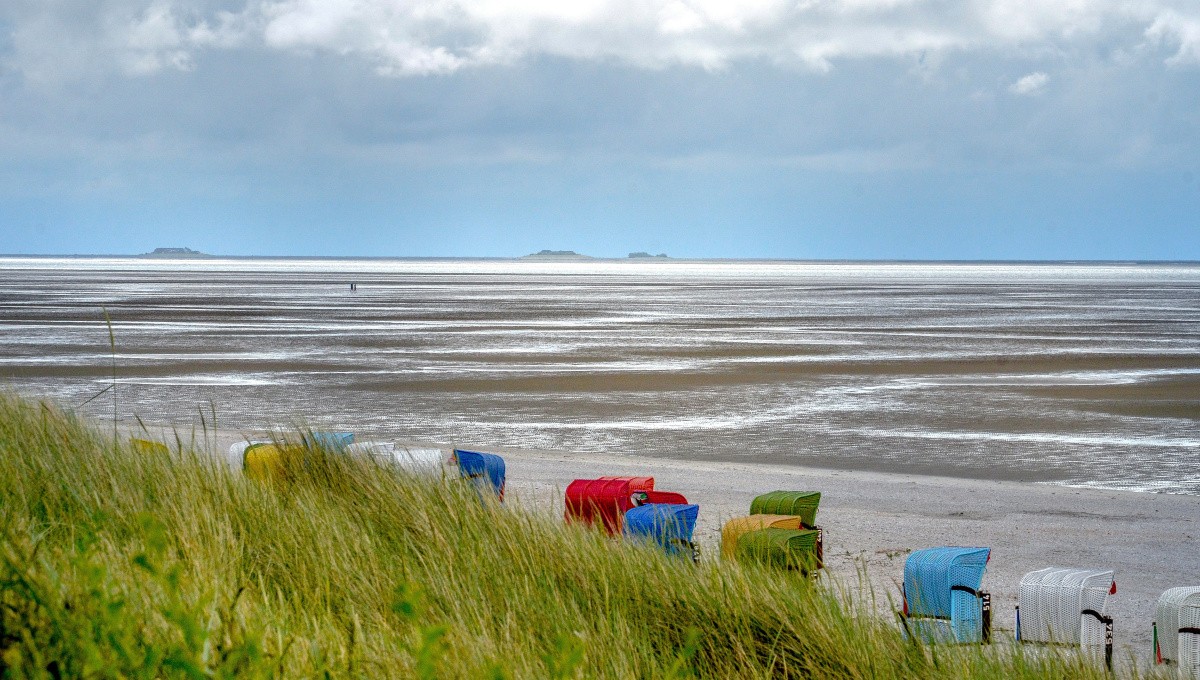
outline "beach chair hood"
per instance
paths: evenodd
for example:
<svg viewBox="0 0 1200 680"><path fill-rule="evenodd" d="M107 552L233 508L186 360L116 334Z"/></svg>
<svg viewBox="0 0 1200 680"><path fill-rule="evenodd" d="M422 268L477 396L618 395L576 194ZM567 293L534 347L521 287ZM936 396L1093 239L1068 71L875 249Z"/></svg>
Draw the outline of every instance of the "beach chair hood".
<svg viewBox="0 0 1200 680"><path fill-rule="evenodd" d="M952 594L957 591L964 592L971 597L976 597L981 587L987 563L990 557L990 548L976 547L938 547L914 551L906 560L904 571L904 592L909 614L913 616L948 618L952 616Z"/></svg>
<svg viewBox="0 0 1200 680"><path fill-rule="evenodd" d="M691 553L689 547L700 507L693 504L646 504L628 510L625 514L624 531L627 536L648 538L655 541L666 551L673 554Z"/></svg>
<svg viewBox="0 0 1200 680"><path fill-rule="evenodd" d="M805 526L810 528L816 526L816 516L821 497L821 492L793 491L775 491L755 497L751 504L750 514L798 515L803 519Z"/></svg>
<svg viewBox="0 0 1200 680"><path fill-rule="evenodd" d="M499 500L503 501L506 483L506 467L504 459L496 454L459 450L455 449L453 455L458 464L461 476L475 482L477 489L481 490L485 488L496 494Z"/></svg>
<svg viewBox="0 0 1200 680"><path fill-rule="evenodd" d="M593 526L598 520L609 534L617 534L621 529L625 513L635 505L632 497L635 492L653 490L653 477L609 477L597 479L578 479L571 482L565 491L565 519L569 522L579 521Z"/></svg>

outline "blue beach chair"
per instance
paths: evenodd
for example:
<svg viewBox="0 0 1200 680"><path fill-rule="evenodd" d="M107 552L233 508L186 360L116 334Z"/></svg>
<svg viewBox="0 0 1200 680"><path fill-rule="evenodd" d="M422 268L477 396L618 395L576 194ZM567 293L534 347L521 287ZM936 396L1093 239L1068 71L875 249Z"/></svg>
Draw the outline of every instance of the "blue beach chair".
<svg viewBox="0 0 1200 680"><path fill-rule="evenodd" d="M453 454L460 470L461 477L474 481L477 491L481 492L485 489L490 489L502 503L504 498L506 482L506 467L503 458L494 454L468 451L455 449Z"/></svg>
<svg viewBox="0 0 1200 680"><path fill-rule="evenodd" d="M700 506L693 504L679 504L650 503L627 510L624 519L624 535L653 540L669 554L686 556L698 561L698 553L692 540L693 533Z"/></svg>
<svg viewBox="0 0 1200 680"><path fill-rule="evenodd" d="M904 606L903 619L907 633L927 641L969 643L990 642L990 594L979 591L989 557L991 548L973 547L937 547L912 552L906 561L903 586Z"/></svg>
<svg viewBox="0 0 1200 680"><path fill-rule="evenodd" d="M312 431L305 434L305 443L309 445L325 449L329 451L341 451L354 442L354 434L350 432Z"/></svg>

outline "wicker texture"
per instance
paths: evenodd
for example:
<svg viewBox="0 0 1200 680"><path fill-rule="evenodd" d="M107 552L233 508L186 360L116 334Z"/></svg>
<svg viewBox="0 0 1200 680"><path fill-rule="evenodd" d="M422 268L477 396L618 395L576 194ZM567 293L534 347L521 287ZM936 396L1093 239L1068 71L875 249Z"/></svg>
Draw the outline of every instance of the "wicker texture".
<svg viewBox="0 0 1200 680"><path fill-rule="evenodd" d="M807 572L819 566L817 551L818 530L798 530L778 528L766 528L742 534L738 539L735 553L738 559L766 564L785 569L797 569Z"/></svg>
<svg viewBox="0 0 1200 680"><path fill-rule="evenodd" d="M1155 619L1159 636L1159 652L1164 661L1175 661L1179 658L1177 645L1179 633L1181 609L1187 606L1200 606L1200 586L1171 588L1162 593L1157 603Z"/></svg>
<svg viewBox="0 0 1200 680"><path fill-rule="evenodd" d="M629 509L625 514L624 532L627 536L653 540L669 554L690 555L692 537L700 506L692 504L658 504L652 503Z"/></svg>
<svg viewBox="0 0 1200 680"><path fill-rule="evenodd" d="M794 515L802 517L805 525L809 527L814 527L816 523L816 516L821 497L820 492L786 491L774 491L757 497L751 503L750 514Z"/></svg>
<svg viewBox="0 0 1200 680"><path fill-rule="evenodd" d="M739 537L749 532L767 528L780 528L798 530L803 529L803 520L800 516L788 515L758 514L730 519L722 528L721 542L722 556L730 559L735 557Z"/></svg>
<svg viewBox="0 0 1200 680"><path fill-rule="evenodd" d="M990 553L990 548L974 547L936 547L913 552L906 561L904 573L904 590L909 616L916 619L945 619L948 624L933 626L938 631L936 639L963 642L982 642L982 601L978 595ZM918 629L923 630L933 625L921 622Z"/></svg>
<svg viewBox="0 0 1200 680"><path fill-rule="evenodd" d="M1185 632L1181 630L1176 639L1180 676L1194 680L1200 680L1200 633L1192 632ZM1180 629L1200 630L1200 605L1191 604L1181 607L1179 615L1179 623Z"/></svg>
<svg viewBox="0 0 1200 680"><path fill-rule="evenodd" d="M1109 595L1114 583L1112 570L1093 570L1050 567L1026 573L1019 583L1018 602L1020 608L1022 640L1029 641L1068 644L1104 645L1104 624L1092 616L1083 616L1082 611L1090 609L1106 616Z"/></svg>

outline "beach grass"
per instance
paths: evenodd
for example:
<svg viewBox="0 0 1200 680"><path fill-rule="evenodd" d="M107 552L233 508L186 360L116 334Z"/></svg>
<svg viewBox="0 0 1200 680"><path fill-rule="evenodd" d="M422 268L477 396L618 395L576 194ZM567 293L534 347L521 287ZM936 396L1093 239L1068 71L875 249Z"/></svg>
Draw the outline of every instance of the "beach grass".
<svg viewBox="0 0 1200 680"><path fill-rule="evenodd" d="M134 446L51 406L10 395L0 395L0 667L5 677L156 677L683 678L1108 678L1101 666L1069 653L1012 646L926 646L905 640L895 622L879 616L868 592L823 578L815 583L790 573L707 559L698 564L562 522L560 518L483 499L460 479L422 480L314 448L303 452L286 477L262 484L178 441L165 450Z"/></svg>

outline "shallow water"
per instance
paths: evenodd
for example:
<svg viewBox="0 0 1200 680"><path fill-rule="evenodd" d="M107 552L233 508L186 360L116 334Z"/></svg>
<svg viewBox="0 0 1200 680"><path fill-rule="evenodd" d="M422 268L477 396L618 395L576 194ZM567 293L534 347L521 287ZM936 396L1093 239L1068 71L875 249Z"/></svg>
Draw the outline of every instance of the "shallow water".
<svg viewBox="0 0 1200 680"><path fill-rule="evenodd" d="M82 405L111 382L113 367L103 309L110 313L116 338L117 417L190 424L214 409L220 426L249 429L302 418L313 426L355 430L368 436L449 443L814 465L1050 482L1200 495L1200 265L656 262L546 262L467 260L197 260L0 258L0 373L12 387L106 419L113 416L111 392Z"/></svg>

